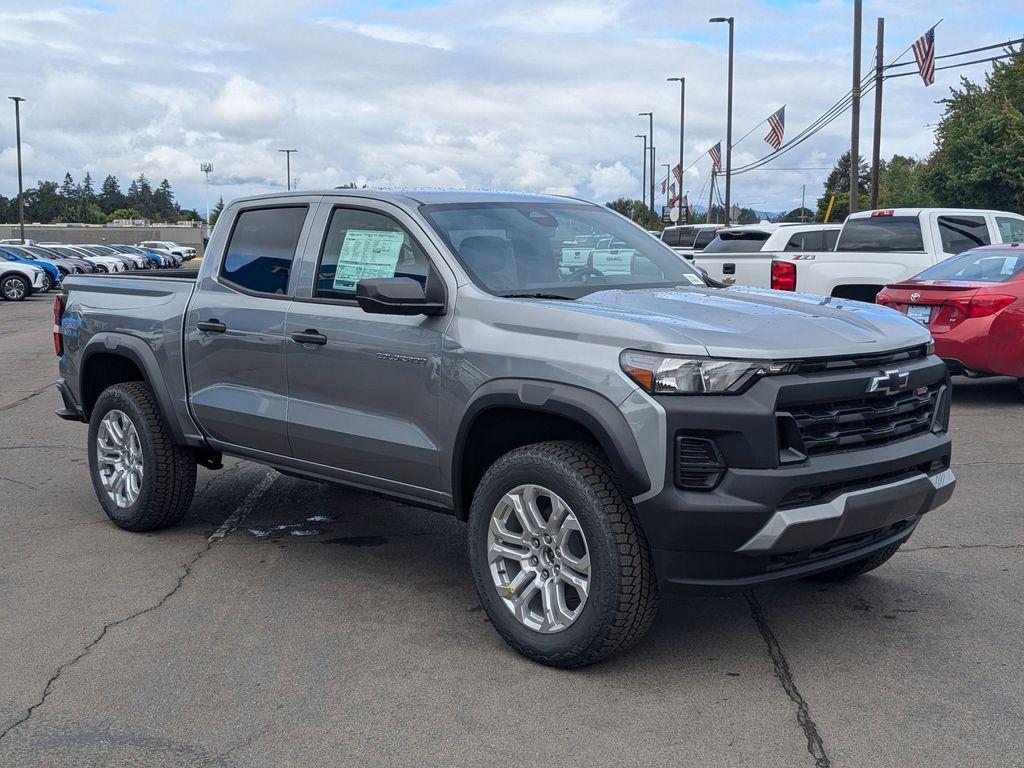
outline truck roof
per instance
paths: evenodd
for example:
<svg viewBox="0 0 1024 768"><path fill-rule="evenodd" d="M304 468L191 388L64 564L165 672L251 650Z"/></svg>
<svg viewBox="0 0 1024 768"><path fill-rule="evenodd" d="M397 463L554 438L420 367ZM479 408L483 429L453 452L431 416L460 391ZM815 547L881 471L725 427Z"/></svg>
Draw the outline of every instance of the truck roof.
<svg viewBox="0 0 1024 768"><path fill-rule="evenodd" d="M876 218L892 216L915 217L929 213L939 213L953 215L982 215L990 213L1004 213L993 209L985 209L922 207L909 207L907 208L890 208L860 211L851 214L846 218Z"/></svg>
<svg viewBox="0 0 1024 768"><path fill-rule="evenodd" d="M398 202L426 204L472 202L515 202L538 203L581 203L597 205L581 199L565 196L503 191L460 189L373 188L356 189L348 188L330 188L328 189L300 190L288 192L278 192L238 198L235 202L246 202L293 197L307 197L311 195L361 197Z"/></svg>

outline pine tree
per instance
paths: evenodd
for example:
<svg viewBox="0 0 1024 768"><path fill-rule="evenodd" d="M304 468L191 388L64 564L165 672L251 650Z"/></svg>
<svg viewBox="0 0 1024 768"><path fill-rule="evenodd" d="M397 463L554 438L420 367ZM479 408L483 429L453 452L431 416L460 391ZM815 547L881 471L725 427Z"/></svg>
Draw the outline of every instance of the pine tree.
<svg viewBox="0 0 1024 768"><path fill-rule="evenodd" d="M73 178L69 172L66 172L64 179L60 187L60 195L67 200L72 200L77 198L77 189Z"/></svg>
<svg viewBox="0 0 1024 768"><path fill-rule="evenodd" d="M117 178L112 175L108 175L101 186L101 191L99 197L99 204L102 211L108 215L114 211L124 206L124 196L120 188Z"/></svg>
<svg viewBox="0 0 1024 768"><path fill-rule="evenodd" d="M225 208L223 197L221 196L211 212L209 225L214 225Z"/></svg>
<svg viewBox="0 0 1024 768"><path fill-rule="evenodd" d="M96 196L93 181L89 172L86 172L80 187L81 191L81 196L88 201L92 202L95 201Z"/></svg>

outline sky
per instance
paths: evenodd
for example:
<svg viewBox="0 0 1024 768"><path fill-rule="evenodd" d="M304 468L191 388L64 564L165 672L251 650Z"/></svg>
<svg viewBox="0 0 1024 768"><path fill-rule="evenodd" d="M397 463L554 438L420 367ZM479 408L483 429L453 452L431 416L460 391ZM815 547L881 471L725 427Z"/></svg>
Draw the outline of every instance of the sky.
<svg viewBox="0 0 1024 768"><path fill-rule="evenodd" d="M98 183L110 172L126 187L137 174L171 181L182 206L205 210L202 162L211 162L210 200L285 189L284 148L295 148L291 173L300 188L325 188L353 182L374 186L461 187L561 193L603 202L622 196L641 197L643 111L653 111L657 162L678 162L679 86L666 77L687 77L685 164L697 161L684 180L693 202L705 198L711 165L705 151L725 134L727 26L706 22L712 16L735 16L735 139L785 103L788 136L798 132L850 91L853 3L846 0L680 0L662 3L594 0L402 0L335 2L304 0L49 3L0 0L6 95L21 95L25 183L90 173ZM1024 36L1024 4L1020 0L965 3L954 0L908 0L886 3L864 2L864 68L873 61L876 16L886 15L886 50L889 61L934 23L939 55ZM733 201L759 210L786 211L799 205L804 184L811 207L834 160L850 146L848 114L766 169L734 177ZM937 73L936 84L926 89L916 76L885 83L882 153L926 157L933 148L933 125L942 114L940 100L963 73L980 80L986 66ZM13 104L0 108L0 195L17 192ZM734 167L769 153L763 125L734 148ZM861 154L870 158L873 96L864 101Z"/></svg>

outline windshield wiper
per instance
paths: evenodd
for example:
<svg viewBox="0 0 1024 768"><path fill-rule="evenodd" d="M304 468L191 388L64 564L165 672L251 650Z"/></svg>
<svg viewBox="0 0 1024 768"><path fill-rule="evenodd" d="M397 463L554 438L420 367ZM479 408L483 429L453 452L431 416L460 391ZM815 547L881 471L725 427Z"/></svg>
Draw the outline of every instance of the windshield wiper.
<svg viewBox="0 0 1024 768"><path fill-rule="evenodd" d="M529 293L523 292L521 293L504 293L498 295L504 298L529 298L555 300L576 300L572 297L558 294L540 293Z"/></svg>

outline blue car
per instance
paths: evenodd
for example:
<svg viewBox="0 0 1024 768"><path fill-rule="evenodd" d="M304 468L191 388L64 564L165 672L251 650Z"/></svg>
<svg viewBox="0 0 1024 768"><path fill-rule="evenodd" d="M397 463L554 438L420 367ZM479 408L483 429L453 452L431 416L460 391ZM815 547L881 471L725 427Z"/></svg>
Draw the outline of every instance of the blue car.
<svg viewBox="0 0 1024 768"><path fill-rule="evenodd" d="M44 293L48 292L51 288L59 286L62 278L59 269L53 264L43 261L30 259L18 254L15 250L0 246L0 251L9 261L26 263L41 268L44 272L43 285L39 292Z"/></svg>
<svg viewBox="0 0 1024 768"><path fill-rule="evenodd" d="M157 253L140 247L126 244L115 244L110 247L122 253L146 256L156 268L167 268L175 265L166 255Z"/></svg>

